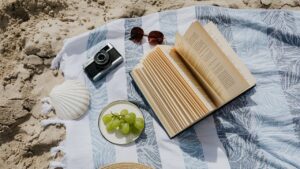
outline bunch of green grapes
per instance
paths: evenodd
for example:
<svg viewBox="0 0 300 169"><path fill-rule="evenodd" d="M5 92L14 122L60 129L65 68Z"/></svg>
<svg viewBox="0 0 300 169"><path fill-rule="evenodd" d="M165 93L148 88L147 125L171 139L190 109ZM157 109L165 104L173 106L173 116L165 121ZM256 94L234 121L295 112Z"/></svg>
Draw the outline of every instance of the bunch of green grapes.
<svg viewBox="0 0 300 169"><path fill-rule="evenodd" d="M136 117L136 114L132 112L129 113L127 109L124 109L119 112L121 113L112 113L104 115L102 118L103 121L106 126L107 131L109 132L113 132L119 130L122 134L127 135L130 133L136 134L140 134L144 128L144 119L142 118Z"/></svg>

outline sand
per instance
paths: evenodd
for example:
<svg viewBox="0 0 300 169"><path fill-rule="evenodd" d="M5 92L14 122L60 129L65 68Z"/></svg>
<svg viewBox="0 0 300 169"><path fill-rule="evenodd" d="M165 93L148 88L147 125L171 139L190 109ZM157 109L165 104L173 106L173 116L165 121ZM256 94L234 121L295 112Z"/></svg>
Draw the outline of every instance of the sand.
<svg viewBox="0 0 300 169"><path fill-rule="evenodd" d="M118 18L137 17L151 13L170 9L174 9L197 4L209 4L233 8L264 8L291 9L295 10L300 9L300 2L296 0L287 0L283 1L277 0L249 0L215 1L211 0L203 1L196 1L190 0L184 1L170 0L166 1L146 0L128 0L122 1L112 0L108 1L98 0L70 0L66 1L54 0L0 0L0 153L0 168L40 168L48 168L50 160L62 158L62 153L53 157L50 152L51 147L58 146L61 141L65 139L65 128L61 125L52 125L44 128L40 125L41 120L55 116L53 113L47 116L39 114L41 105L40 100L49 93L52 87L62 82L63 78L60 72L49 69L51 61L62 47L64 38L72 37Z"/></svg>

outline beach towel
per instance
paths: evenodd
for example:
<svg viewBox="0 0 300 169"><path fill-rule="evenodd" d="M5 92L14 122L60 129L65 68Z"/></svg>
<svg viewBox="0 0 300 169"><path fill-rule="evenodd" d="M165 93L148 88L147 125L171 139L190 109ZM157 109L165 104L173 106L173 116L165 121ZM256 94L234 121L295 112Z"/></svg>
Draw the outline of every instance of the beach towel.
<svg viewBox="0 0 300 169"><path fill-rule="evenodd" d="M90 107L86 115L78 120L66 121L51 119L41 122L45 125L52 123L63 123L66 127L66 140L62 142L60 146L52 149L54 155L59 149L65 153L64 158L61 162L55 161L50 163L51 167L61 167L73 169L97 169L102 166L118 162L138 162L152 167L156 169L175 169L252 168L300 168L300 35L300 12L277 10L265 10L231 9L209 6L193 6L180 9L156 13L141 17L115 20L93 30L72 38L65 40L63 48L52 62L52 69L60 68L64 75L65 79L75 79L83 82L89 90L91 95ZM142 101L141 97L134 87L129 72L152 47L145 37L141 45L135 44L129 40L131 27L142 27L146 33L157 29L165 34L165 44L173 45L176 31L183 34L189 25L196 20L200 21L203 25L211 20L218 28L255 77L257 81L257 86L231 102L216 112L174 138L170 139L155 119L151 115L151 109ZM138 140L127 146L121 146L112 144L103 138L98 128L98 119L101 109L109 103L116 100L127 100L137 104L144 114L146 127L144 132ZM89 80L83 71L83 64L109 42L125 57L125 62L112 71L104 78L94 84Z"/></svg>

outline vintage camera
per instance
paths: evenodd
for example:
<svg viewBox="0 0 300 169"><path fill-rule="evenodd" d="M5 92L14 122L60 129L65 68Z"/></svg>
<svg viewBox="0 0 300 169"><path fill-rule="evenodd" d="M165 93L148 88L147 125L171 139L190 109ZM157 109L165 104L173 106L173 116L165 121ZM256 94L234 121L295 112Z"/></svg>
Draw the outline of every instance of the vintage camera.
<svg viewBox="0 0 300 169"><path fill-rule="evenodd" d="M109 43L104 47L100 50L100 51L96 53L94 57L88 60L88 61L84 66L84 70L87 75L92 81L96 81L100 79L105 76L108 72L123 62L124 59L123 58L119 52Z"/></svg>

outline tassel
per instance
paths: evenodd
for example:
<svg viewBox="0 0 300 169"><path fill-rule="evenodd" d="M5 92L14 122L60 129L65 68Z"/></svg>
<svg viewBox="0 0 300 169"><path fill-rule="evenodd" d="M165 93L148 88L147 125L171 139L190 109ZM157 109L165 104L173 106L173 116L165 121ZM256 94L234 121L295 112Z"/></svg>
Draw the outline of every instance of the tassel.
<svg viewBox="0 0 300 169"><path fill-rule="evenodd" d="M54 107L50 104L50 98L48 97L46 97L41 100L42 106L42 108L41 113L45 115L51 112L52 111L54 111Z"/></svg>

